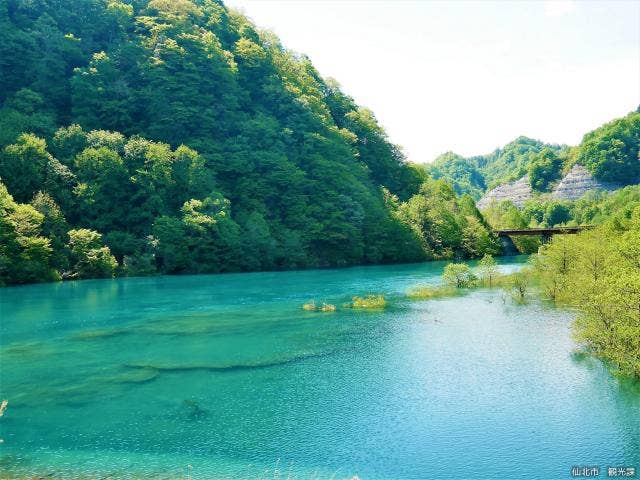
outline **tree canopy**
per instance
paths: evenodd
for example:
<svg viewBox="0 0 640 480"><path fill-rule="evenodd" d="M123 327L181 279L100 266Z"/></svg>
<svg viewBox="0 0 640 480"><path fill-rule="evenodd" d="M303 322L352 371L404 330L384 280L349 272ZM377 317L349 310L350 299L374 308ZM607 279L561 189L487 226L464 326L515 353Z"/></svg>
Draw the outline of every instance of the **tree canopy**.
<svg viewBox="0 0 640 480"><path fill-rule="evenodd" d="M541 191L548 186L549 181L556 180L564 161L552 161L552 167L547 167L543 160L552 155L556 157L566 150L563 146L548 144L525 137L518 138L486 155L480 155L466 158L452 152L448 152L438 157L433 163L426 165L425 170L435 178L441 178L451 183L458 194L468 194L477 200L488 190L500 184L518 179L528 174L534 169L532 185L534 189ZM541 183L540 177L545 177Z"/></svg>
<svg viewBox="0 0 640 480"><path fill-rule="evenodd" d="M413 261L450 256L478 256L496 246L479 213L444 187L427 194L431 221L439 222L437 234L425 233L425 216L409 214L425 197L424 171L406 162L401 149L390 141L372 112L345 94L335 80L322 78L307 57L287 50L272 33L258 30L247 18L216 0L81 0L73 2L8 0L0 4L0 27L4 33L0 53L0 178L13 208L28 213L28 238L39 245L40 272L5 277L4 284L59 278L78 278L159 273L214 272L335 266L368 263ZM15 235L1 255L7 265L17 261L15 255L27 244ZM15 224L13 209L3 211L3 220ZM450 220L449 206L459 209Z"/></svg>
<svg viewBox="0 0 640 480"><path fill-rule="evenodd" d="M633 112L625 117L612 121L585 135L579 149L578 162L584 165L595 177L605 181L627 185L640 182L640 112Z"/></svg>
<svg viewBox="0 0 640 480"><path fill-rule="evenodd" d="M489 154L466 158L451 152L441 155L433 163L426 165L426 171L436 178L442 178L450 182L459 194L468 193L478 200L485 191L505 183L527 176L532 190L537 193L549 192L552 186L576 163L584 165L596 179L621 186L640 183L640 112L634 111L623 117L609 122L585 135L580 145L573 147L548 144L522 136Z"/></svg>

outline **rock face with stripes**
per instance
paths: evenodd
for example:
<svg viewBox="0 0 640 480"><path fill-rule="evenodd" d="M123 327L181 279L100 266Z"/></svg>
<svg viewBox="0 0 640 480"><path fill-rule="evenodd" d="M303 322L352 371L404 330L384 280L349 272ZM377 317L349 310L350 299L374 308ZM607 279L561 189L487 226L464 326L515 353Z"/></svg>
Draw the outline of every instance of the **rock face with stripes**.
<svg viewBox="0 0 640 480"><path fill-rule="evenodd" d="M575 164L568 174L560 180L549 194L538 194L531 189L527 175L515 181L501 185L487 192L477 203L478 209L483 209L493 202L508 200L518 207L521 208L527 200L536 197L544 200L549 198L562 201L573 201L580 198L590 191L597 190L612 191L621 188L621 185L602 182L594 178L584 166Z"/></svg>
<svg viewBox="0 0 640 480"><path fill-rule="evenodd" d="M553 190L551 194L553 198L558 200L573 201L578 199L591 190L599 190L612 191L622 187L621 186L609 183L601 182L593 177L584 166L576 164L572 168L570 172L561 180Z"/></svg>
<svg viewBox="0 0 640 480"><path fill-rule="evenodd" d="M533 193L527 176L525 176L516 181L500 185L489 191L477 202L478 209L482 209L486 207L494 201L497 202L508 200L512 202L518 207L522 207L524 203L532 197Z"/></svg>

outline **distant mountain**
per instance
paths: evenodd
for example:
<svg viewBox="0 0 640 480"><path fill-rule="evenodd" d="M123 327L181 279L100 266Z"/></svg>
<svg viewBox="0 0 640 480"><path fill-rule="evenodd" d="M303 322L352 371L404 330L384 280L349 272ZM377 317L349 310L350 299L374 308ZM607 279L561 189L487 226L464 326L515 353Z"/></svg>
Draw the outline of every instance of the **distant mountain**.
<svg viewBox="0 0 640 480"><path fill-rule="evenodd" d="M441 178L451 183L458 194L468 194L477 200L489 189L501 184L516 180L527 174L529 166L536 155L546 148L558 153L568 147L549 144L522 136L486 155L475 156L466 158L452 152L448 152L440 156L431 164L426 167L427 172L437 179Z"/></svg>
<svg viewBox="0 0 640 480"><path fill-rule="evenodd" d="M489 154L466 158L451 152L442 155L424 168L431 176L448 181L459 194L468 194L478 201L478 207L483 208L492 200L510 200L519 207L528 199L542 195L561 200L575 200L591 190L612 190L627 185L640 183L640 111L635 111L622 118L614 120L585 135L580 145L575 147L550 144L526 137L521 137Z"/></svg>

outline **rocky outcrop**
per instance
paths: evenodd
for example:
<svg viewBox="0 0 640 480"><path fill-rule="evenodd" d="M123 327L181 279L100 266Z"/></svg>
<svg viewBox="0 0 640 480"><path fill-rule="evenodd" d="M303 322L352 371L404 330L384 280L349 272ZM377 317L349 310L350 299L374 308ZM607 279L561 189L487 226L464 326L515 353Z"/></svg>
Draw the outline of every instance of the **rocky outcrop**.
<svg viewBox="0 0 640 480"><path fill-rule="evenodd" d="M573 201L580 198L589 191L594 190L599 190L612 191L621 187L618 185L601 182L593 177L584 166L576 164L572 168L570 172L561 180L551 193L551 197L558 200Z"/></svg>
<svg viewBox="0 0 640 480"><path fill-rule="evenodd" d="M596 190L612 191L621 188L621 185L602 182L594 178L584 166L576 164L572 168L570 172L561 180L547 197L564 201L573 201L579 199L589 191ZM533 198L534 194L529 183L528 176L525 176L516 181L501 185L487 192L477 203L479 209L485 208L493 201L499 202L505 200L509 200L514 203L518 208L522 207L527 200Z"/></svg>
<svg viewBox="0 0 640 480"><path fill-rule="evenodd" d="M510 200L518 207L522 207L525 201L533 197L533 193L529 183L528 176L524 176L518 180L498 186L485 194L477 203L478 208L481 209L486 208L492 201L499 202L505 200Z"/></svg>

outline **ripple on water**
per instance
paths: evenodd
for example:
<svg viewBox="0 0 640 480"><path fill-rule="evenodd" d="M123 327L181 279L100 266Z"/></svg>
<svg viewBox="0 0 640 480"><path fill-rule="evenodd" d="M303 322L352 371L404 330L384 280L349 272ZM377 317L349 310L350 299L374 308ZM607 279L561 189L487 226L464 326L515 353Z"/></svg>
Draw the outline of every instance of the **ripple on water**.
<svg viewBox="0 0 640 480"><path fill-rule="evenodd" d="M70 478L189 478L279 478L290 467L294 478L333 478L396 479L459 478L487 479L564 478L573 464L640 464L640 386L613 378L598 360L575 354L569 326L574 314L533 302L522 307L504 303L499 294L479 291L457 298L408 303L399 296L416 284L437 284L443 263L325 271L117 280L34 286L3 290L0 388L11 404L0 424L5 442L0 453L1 478L26 474ZM382 312L356 312L339 308L330 315L300 310L303 303L313 298L340 306L353 295L387 293L392 306Z"/></svg>

